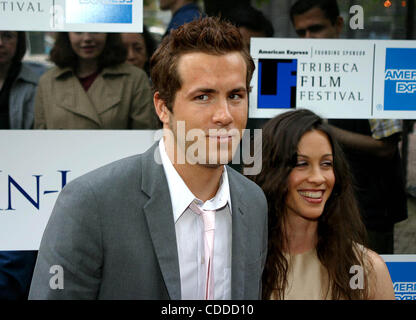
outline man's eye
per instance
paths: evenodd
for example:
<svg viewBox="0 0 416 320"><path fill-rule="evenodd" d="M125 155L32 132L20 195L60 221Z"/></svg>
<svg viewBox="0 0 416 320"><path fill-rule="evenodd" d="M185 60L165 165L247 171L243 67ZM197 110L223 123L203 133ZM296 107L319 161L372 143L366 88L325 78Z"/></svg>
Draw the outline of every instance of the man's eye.
<svg viewBox="0 0 416 320"><path fill-rule="evenodd" d="M195 98L198 100L203 101L207 101L208 99L208 95L204 94L205 95L200 95Z"/></svg>
<svg viewBox="0 0 416 320"><path fill-rule="evenodd" d="M237 94L231 94L230 97L230 99L235 100L242 98L241 97L241 95Z"/></svg>

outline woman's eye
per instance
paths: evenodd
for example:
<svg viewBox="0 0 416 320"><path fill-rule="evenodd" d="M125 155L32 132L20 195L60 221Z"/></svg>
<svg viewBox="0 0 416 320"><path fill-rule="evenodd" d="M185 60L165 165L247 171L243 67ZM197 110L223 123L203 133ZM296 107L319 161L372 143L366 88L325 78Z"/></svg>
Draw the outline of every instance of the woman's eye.
<svg viewBox="0 0 416 320"><path fill-rule="evenodd" d="M323 161L321 165L325 167L332 167L333 165L332 161L325 161L324 163Z"/></svg>
<svg viewBox="0 0 416 320"><path fill-rule="evenodd" d="M302 167L307 165L307 162L303 161L298 161L295 166L298 167Z"/></svg>

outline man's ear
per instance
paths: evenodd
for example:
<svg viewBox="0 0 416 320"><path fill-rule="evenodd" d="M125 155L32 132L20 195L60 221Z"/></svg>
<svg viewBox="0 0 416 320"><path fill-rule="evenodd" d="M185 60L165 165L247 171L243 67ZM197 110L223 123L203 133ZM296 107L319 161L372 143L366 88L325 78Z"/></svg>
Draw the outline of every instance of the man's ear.
<svg viewBox="0 0 416 320"><path fill-rule="evenodd" d="M340 16L338 16L336 21L335 26L337 34L337 37L339 37L343 29L344 25L344 19Z"/></svg>
<svg viewBox="0 0 416 320"><path fill-rule="evenodd" d="M170 112L166 105L166 103L162 98L161 100L160 95L158 91L154 93L154 95L153 99L156 112L160 120L163 124L164 126L166 123L167 127L169 123L169 118Z"/></svg>

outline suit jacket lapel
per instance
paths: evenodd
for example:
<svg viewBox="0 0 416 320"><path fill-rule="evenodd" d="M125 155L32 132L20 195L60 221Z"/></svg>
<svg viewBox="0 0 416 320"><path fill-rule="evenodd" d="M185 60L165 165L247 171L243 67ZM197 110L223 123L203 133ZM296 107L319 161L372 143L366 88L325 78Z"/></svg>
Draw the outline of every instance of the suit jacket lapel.
<svg viewBox="0 0 416 320"><path fill-rule="evenodd" d="M231 299L235 300L244 299L245 285L245 272L247 245L247 232L248 228L245 217L246 213L246 206L243 201L242 191L234 177L236 173L231 170L227 170L231 195L232 213L232 262Z"/></svg>
<svg viewBox="0 0 416 320"><path fill-rule="evenodd" d="M167 180L162 165L157 164L154 159L155 154L160 157L157 143L145 153L142 159L142 189L150 198L144 207L144 209L154 248L160 267L170 298L174 300L181 299L180 273L174 221L172 207Z"/></svg>

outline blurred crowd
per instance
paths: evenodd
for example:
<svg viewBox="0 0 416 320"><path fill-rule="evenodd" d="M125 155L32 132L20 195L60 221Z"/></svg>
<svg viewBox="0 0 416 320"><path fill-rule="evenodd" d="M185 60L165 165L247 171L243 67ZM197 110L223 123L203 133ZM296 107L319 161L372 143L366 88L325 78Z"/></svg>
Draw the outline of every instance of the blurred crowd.
<svg viewBox="0 0 416 320"><path fill-rule="evenodd" d="M49 54L49 60L54 65L50 68L41 63L22 61L26 51L27 40L25 32L9 31L0 31L0 129L157 129L162 126L154 110L150 78L149 61L159 44L149 31L145 24L142 33L120 33L60 32L55 34L54 42ZM243 6L233 11L224 18L233 22L238 26L248 47L251 37L273 37L273 26L260 11L252 7ZM161 10L169 10L172 14L172 18L163 37L181 25L205 15L194 1L171 1L161 0L160 5Z"/></svg>

